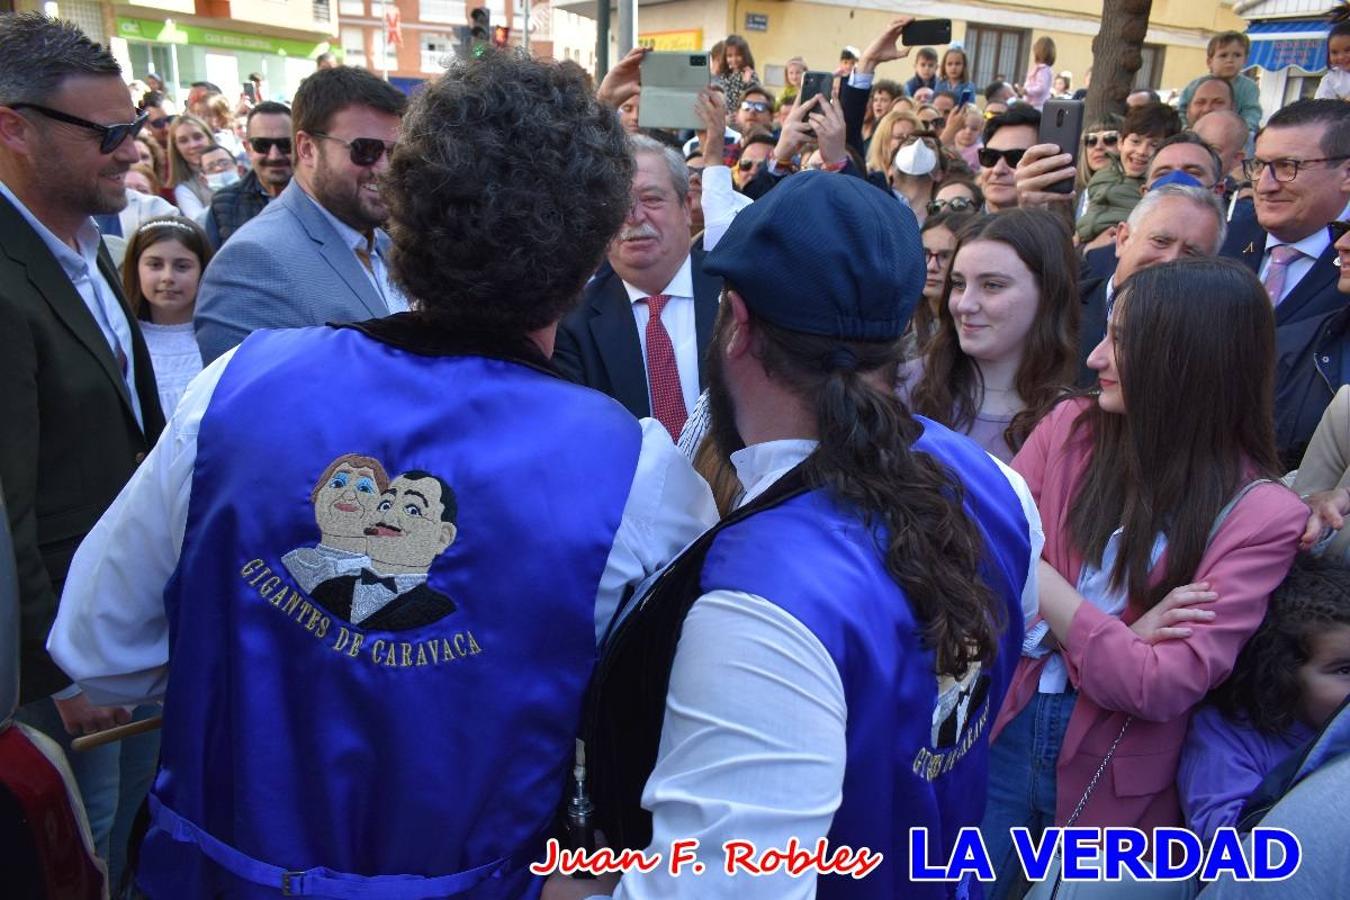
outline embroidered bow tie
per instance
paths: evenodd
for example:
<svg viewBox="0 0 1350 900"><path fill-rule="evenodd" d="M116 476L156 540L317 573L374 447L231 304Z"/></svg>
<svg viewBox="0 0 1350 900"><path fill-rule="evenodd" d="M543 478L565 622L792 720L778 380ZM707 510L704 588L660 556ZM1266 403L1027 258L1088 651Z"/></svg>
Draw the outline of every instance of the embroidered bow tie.
<svg viewBox="0 0 1350 900"><path fill-rule="evenodd" d="M360 583L364 585L370 585L379 584L383 586L391 592L397 593L398 590L395 578L391 576L387 577L382 577L370 570L363 568L360 574Z"/></svg>

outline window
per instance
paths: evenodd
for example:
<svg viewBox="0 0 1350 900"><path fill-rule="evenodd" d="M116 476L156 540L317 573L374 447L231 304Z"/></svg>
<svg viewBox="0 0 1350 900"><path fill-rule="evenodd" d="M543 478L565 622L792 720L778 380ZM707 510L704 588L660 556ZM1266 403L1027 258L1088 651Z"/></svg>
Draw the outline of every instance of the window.
<svg viewBox="0 0 1350 900"><path fill-rule="evenodd" d="M1132 90L1157 90L1161 83L1161 77L1163 66L1165 47L1160 45L1144 44L1141 48L1141 54L1142 62L1140 68L1136 73Z"/></svg>
<svg viewBox="0 0 1350 900"><path fill-rule="evenodd" d="M465 21L467 17L465 4L451 0L419 0L419 19L423 22L433 22L456 23Z"/></svg>
<svg viewBox="0 0 1350 900"><path fill-rule="evenodd" d="M451 34L423 32L420 35L421 61L422 72L426 73L437 74L445 70L446 64L455 57L455 39Z"/></svg>
<svg viewBox="0 0 1350 900"><path fill-rule="evenodd" d="M363 17L366 15L365 4L365 0L338 0L338 11L340 16L346 16Z"/></svg>
<svg viewBox="0 0 1350 900"><path fill-rule="evenodd" d="M366 59L364 29L357 27L343 26L341 30L341 44L344 56L344 63L353 66L366 66Z"/></svg>
<svg viewBox="0 0 1350 900"><path fill-rule="evenodd" d="M964 46L969 62L968 80L974 82L977 93L1000 76L1010 83L1020 83L1029 66L1030 54L1030 33L1025 30L968 25Z"/></svg>

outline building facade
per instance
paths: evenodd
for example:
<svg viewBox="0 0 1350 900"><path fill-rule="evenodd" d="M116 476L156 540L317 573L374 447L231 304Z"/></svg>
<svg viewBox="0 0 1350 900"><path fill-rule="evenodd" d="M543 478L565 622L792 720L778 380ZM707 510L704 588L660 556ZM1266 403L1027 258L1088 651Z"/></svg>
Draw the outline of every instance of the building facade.
<svg viewBox="0 0 1350 900"><path fill-rule="evenodd" d="M1033 42L1046 34L1057 44L1056 72L1069 71L1077 88L1092 60L1091 42L1100 28L1102 0L1047 0L1043 3L978 0L915 0L899 6L890 0L654 0L639 0L638 41L662 50L706 49L730 32L743 35L751 45L761 77L770 88L782 88L785 60L802 55L812 69L833 70L844 46L863 47L898 14L953 20L953 42L965 47L972 59L972 80L981 88L998 76L1020 83L1029 69ZM1221 30L1245 31L1246 22L1232 11L1232 0L1154 0L1137 85L1161 90L1178 89L1206 70L1205 47L1210 36ZM909 78L913 64L906 60L882 66L878 74L888 78ZM593 17L595 0L558 0L559 7Z"/></svg>
<svg viewBox="0 0 1350 900"><path fill-rule="evenodd" d="M138 0L134 3L116 3L105 0L58 0L51 2L20 0L13 5L19 10L36 9L76 22L94 39L107 43L131 77L141 78L152 71L163 79L172 98L181 105L192 82L211 81L228 96L238 96L251 73L263 75L265 99L285 99L292 96L301 79L314 70L316 57L333 48L337 33L336 0Z"/></svg>

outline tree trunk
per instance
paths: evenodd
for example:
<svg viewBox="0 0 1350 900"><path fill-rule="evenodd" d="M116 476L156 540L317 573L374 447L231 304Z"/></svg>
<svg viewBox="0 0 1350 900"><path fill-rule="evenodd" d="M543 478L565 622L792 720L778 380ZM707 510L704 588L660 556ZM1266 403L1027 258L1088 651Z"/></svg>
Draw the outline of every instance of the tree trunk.
<svg viewBox="0 0 1350 900"><path fill-rule="evenodd" d="M1135 76L1142 64L1141 50L1147 30L1152 0L1103 0L1101 27L1092 44L1093 55L1092 78L1086 99L1085 126L1096 122L1109 113L1124 114L1125 100L1131 91Z"/></svg>

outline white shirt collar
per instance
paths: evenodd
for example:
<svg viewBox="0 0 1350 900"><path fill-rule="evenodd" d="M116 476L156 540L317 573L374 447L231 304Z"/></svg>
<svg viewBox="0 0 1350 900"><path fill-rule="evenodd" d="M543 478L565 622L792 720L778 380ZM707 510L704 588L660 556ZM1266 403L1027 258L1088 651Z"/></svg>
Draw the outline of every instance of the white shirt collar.
<svg viewBox="0 0 1350 900"><path fill-rule="evenodd" d="M100 234L92 218L86 218L76 233L76 239L81 249L78 253L42 223L13 192L4 182L0 180L0 193L12 204L35 231L68 274L74 275L97 266L97 252L100 239Z"/></svg>
<svg viewBox="0 0 1350 900"><path fill-rule="evenodd" d="M1287 244L1300 251L1311 260L1319 259L1330 245L1330 238L1327 228L1322 227L1300 241ZM1267 234L1265 249L1268 253L1273 247L1288 243L1280 240L1271 234Z"/></svg>
<svg viewBox="0 0 1350 900"><path fill-rule="evenodd" d="M682 265L665 289L658 293L675 298L693 299L692 270L690 255L686 255ZM631 302L634 303L645 300L650 295L625 281L623 284Z"/></svg>
<svg viewBox="0 0 1350 900"><path fill-rule="evenodd" d="M746 492L740 505L750 502L810 455L817 447L818 441L807 439L784 439L748 446L731 454L731 461Z"/></svg>

